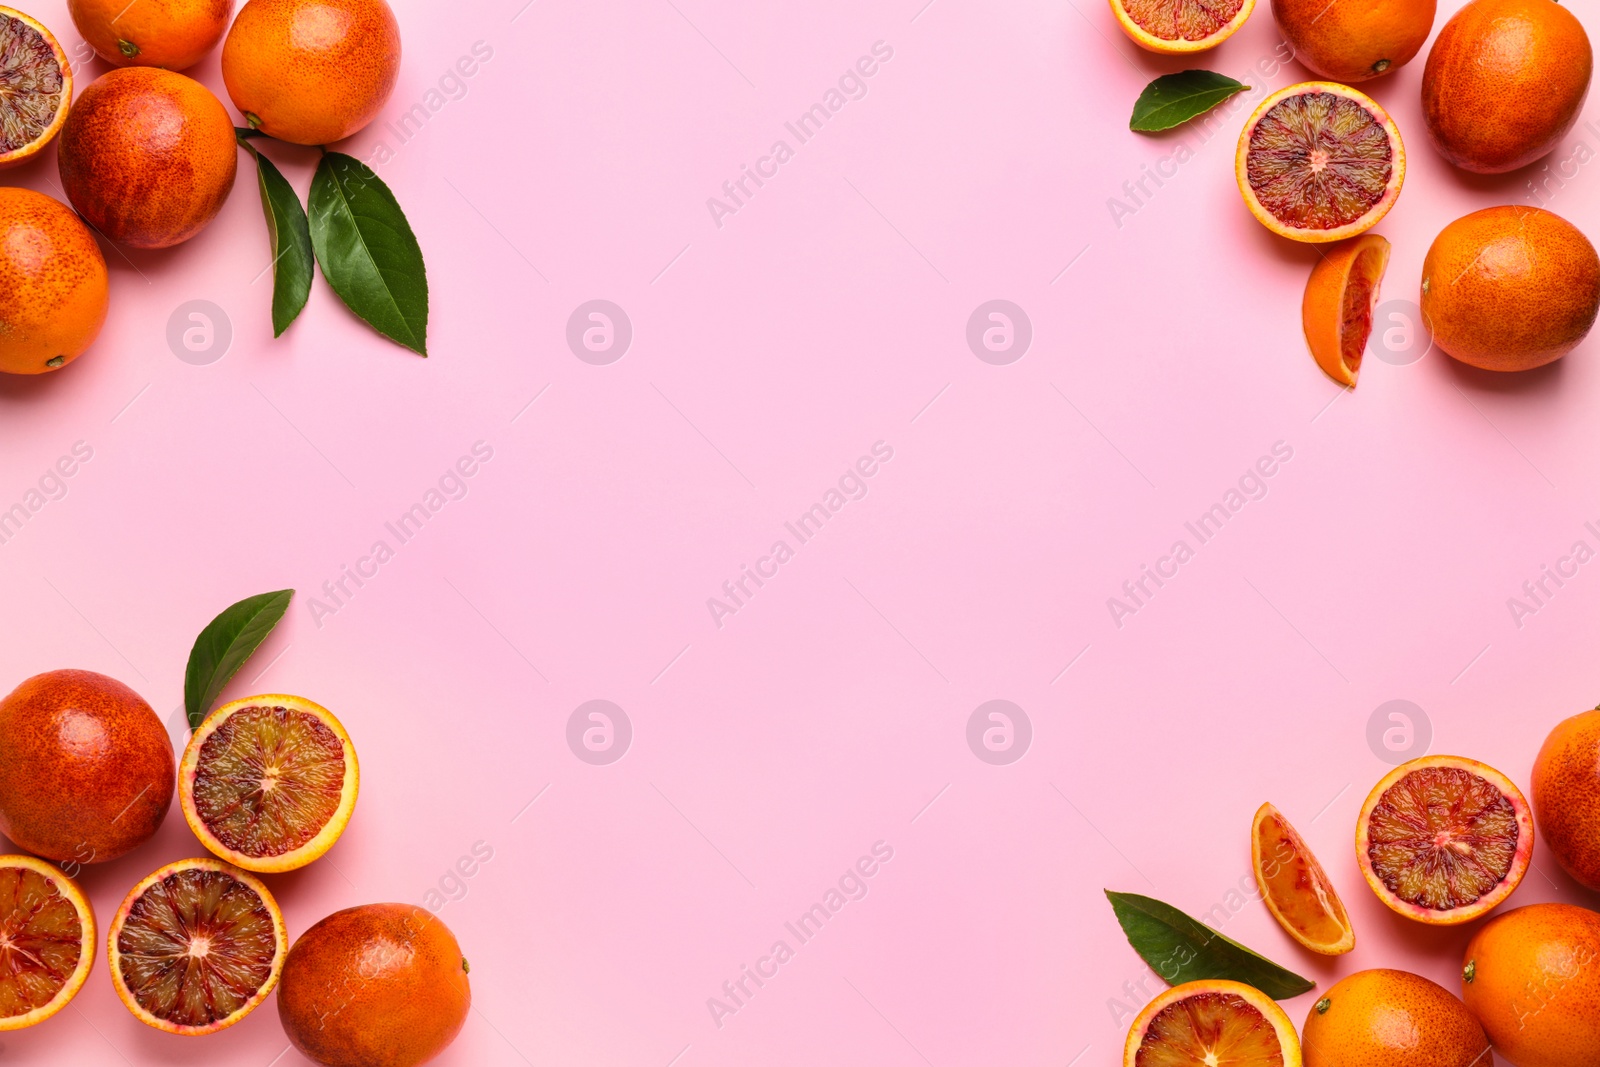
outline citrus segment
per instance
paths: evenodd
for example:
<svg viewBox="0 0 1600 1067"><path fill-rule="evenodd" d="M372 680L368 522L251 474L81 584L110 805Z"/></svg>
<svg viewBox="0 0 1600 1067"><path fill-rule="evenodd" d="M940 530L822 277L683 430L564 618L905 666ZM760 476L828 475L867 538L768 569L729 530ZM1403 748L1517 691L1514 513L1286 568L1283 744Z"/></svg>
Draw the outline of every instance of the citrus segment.
<svg viewBox="0 0 1600 1067"><path fill-rule="evenodd" d="M1247 206L1264 225L1283 236L1306 242L1331 242L1360 234L1381 220L1398 197L1405 173L1405 153L1397 128L1382 107L1359 91L1330 82L1307 82L1282 89L1265 99L1243 128L1236 154L1236 179Z"/></svg>
<svg viewBox="0 0 1600 1067"><path fill-rule="evenodd" d="M1270 802L1257 810L1252 827L1252 860L1255 877L1269 911L1289 935L1311 951L1326 955L1337 955L1352 951L1356 939L1346 911L1325 871L1296 830Z"/></svg>
<svg viewBox="0 0 1600 1067"><path fill-rule="evenodd" d="M72 75L70 65L57 41L44 26L20 11L0 5L0 169L25 161L56 136L70 109L72 97Z"/></svg>
<svg viewBox="0 0 1600 1067"><path fill-rule="evenodd" d="M1371 329L1380 286L1390 255L1390 243L1380 235L1366 234L1342 244L1324 254L1313 267L1303 298L1302 321L1307 343L1318 366L1335 381L1354 388Z"/></svg>
<svg viewBox="0 0 1600 1067"><path fill-rule="evenodd" d="M231 1026L254 1010L275 986L289 945L279 908L264 884L247 873L212 859L192 859L167 865L140 882L126 897L108 933L108 959L116 992L133 1015L154 1028L181 1034L206 1034Z"/></svg>
<svg viewBox="0 0 1600 1067"><path fill-rule="evenodd" d="M0 1031L23 1029L47 1019L71 1001L85 981L92 965L96 935L92 908L77 885L60 870L31 856L0 856Z"/></svg>
<svg viewBox="0 0 1600 1067"><path fill-rule="evenodd" d="M1159 995L1136 1017L1125 1044L1124 1067L1301 1067L1301 1047L1288 1017L1268 996L1250 986L1226 980L1207 980L1181 984Z"/></svg>
<svg viewBox="0 0 1600 1067"><path fill-rule="evenodd" d="M1254 0L1110 0L1112 9L1119 23L1130 38L1143 47L1152 51L1171 54L1203 51L1220 44L1248 19L1254 8Z"/></svg>
<svg viewBox="0 0 1600 1067"><path fill-rule="evenodd" d="M326 852L347 825L358 792L359 772L353 746L340 723L324 708L303 698L279 694L246 698L223 706L205 720L189 741L180 771L180 799L187 821L209 850L222 858L252 871L277 872L300 868Z"/></svg>
<svg viewBox="0 0 1600 1067"><path fill-rule="evenodd" d="M1379 783L1365 802L1357 831L1357 852L1365 878L1380 898L1395 911L1424 923L1447 925L1465 922L1484 914L1506 898L1520 882L1531 860L1534 831L1530 808L1518 788L1497 771L1475 761L1440 755L1404 763Z"/></svg>

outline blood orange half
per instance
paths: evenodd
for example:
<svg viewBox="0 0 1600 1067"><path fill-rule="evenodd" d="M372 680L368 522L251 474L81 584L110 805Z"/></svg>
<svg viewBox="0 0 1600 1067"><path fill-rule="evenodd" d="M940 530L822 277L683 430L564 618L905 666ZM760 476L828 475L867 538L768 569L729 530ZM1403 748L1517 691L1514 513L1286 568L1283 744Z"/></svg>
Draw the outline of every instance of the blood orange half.
<svg viewBox="0 0 1600 1067"><path fill-rule="evenodd" d="M1375 225L1397 201L1406 171L1405 151L1397 127L1381 106L1361 92L1332 82L1306 82L1283 88L1266 98L1243 127L1236 153L1236 180L1251 214L1274 232L1301 242L1331 242L1355 236Z"/></svg>
<svg viewBox="0 0 1600 1067"><path fill-rule="evenodd" d="M257 1007L277 984L289 943L279 907L266 887L250 874L211 858L181 860L163 867L137 884L124 900L108 932L108 959L113 984L121 1001L136 1018L154 1028L182 1035L210 1034L237 1023Z"/></svg>
<svg viewBox="0 0 1600 1067"><path fill-rule="evenodd" d="M1151 51L1170 54L1193 53L1213 48L1233 34L1251 16L1256 0L1110 0L1110 6L1121 28L1134 42Z"/></svg>
<svg viewBox="0 0 1600 1067"><path fill-rule="evenodd" d="M56 136L70 111L74 78L66 55L48 29L25 13L0 5L0 81L5 88L0 94L0 169L14 166L32 157Z"/></svg>
<svg viewBox="0 0 1600 1067"><path fill-rule="evenodd" d="M1323 955L1339 955L1353 950L1356 939L1346 911L1326 873L1301 836L1273 805L1267 802L1256 813L1252 828L1252 858L1255 877L1269 911L1289 935L1305 947Z"/></svg>
<svg viewBox="0 0 1600 1067"><path fill-rule="evenodd" d="M1363 874L1376 895L1396 913L1427 924L1452 925L1470 921L1492 910L1515 890L1530 865L1534 842L1534 822L1530 807L1520 790L1501 773L1477 761L1451 756L1428 756L1400 765L1376 785L1363 805L1356 832L1356 851Z"/></svg>
<svg viewBox="0 0 1600 1067"><path fill-rule="evenodd" d="M1314 265L1303 297L1302 322L1308 346L1319 367L1339 384L1355 387L1363 356L1373 325L1373 316L1390 253L1390 242L1377 234L1364 234L1327 251Z"/></svg>
<svg viewBox="0 0 1600 1067"><path fill-rule="evenodd" d="M212 853L247 870L280 873L303 866L326 853L348 824L358 793L359 769L353 744L341 724L328 710L306 699L278 693L237 700L214 711L191 737L179 769L180 803L190 827Z"/></svg>
<svg viewBox="0 0 1600 1067"><path fill-rule="evenodd" d="M1282 1009L1261 991L1245 984L1224 980L1203 980L1172 987L1152 1000L1134 1021L1124 1045L1124 1067L1302 1067L1301 1047L1294 1027Z"/></svg>
<svg viewBox="0 0 1600 1067"><path fill-rule="evenodd" d="M51 1017L72 1000L86 980L93 961L96 931L92 907L75 882L54 866L28 855L0 855L0 1032L30 1027Z"/></svg>

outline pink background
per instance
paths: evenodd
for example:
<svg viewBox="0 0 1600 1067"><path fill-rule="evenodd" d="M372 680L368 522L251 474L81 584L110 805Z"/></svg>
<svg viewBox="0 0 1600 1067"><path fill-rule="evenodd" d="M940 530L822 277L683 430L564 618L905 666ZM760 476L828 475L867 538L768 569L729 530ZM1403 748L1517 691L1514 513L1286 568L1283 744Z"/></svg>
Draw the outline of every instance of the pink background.
<svg viewBox="0 0 1600 1067"><path fill-rule="evenodd" d="M330 706L354 734L365 776L351 827L324 861L272 881L293 936L345 905L453 894L440 911L471 959L476 1010L441 1064L1114 1064L1145 973L1100 895L1103 886L1154 894L1199 915L1222 905L1226 932L1323 983L1363 966L1407 966L1451 986L1468 930L1426 931L1389 915L1363 887L1349 851L1356 810L1388 765L1366 741L1374 708L1405 698L1431 722L1432 749L1483 758L1522 782L1548 727L1595 702L1600 563L1591 563L1519 628L1506 601L1600 522L1600 340L1540 373L1492 379L1440 356L1368 361L1359 391L1344 395L1312 365L1299 334L1299 295L1316 252L1273 237L1248 216L1233 185L1233 139L1255 99L1308 74L1270 61L1279 42L1265 4L1235 38L1194 62L1144 55L1119 33L1103 0L824 0L780 7L700 0L403 3L404 74L384 116L345 147L382 165L426 249L433 300L429 360L375 338L317 281L307 312L280 341L270 339L266 241L249 161L222 216L189 245L157 254L109 250L114 305L99 345L64 374L0 384L0 506L10 506L80 440L94 456L0 551L4 687L51 667L91 667L134 685L174 726L189 643L214 612L243 595L289 585L300 590L286 622L228 692L297 692ZM230 1031L197 1041L155 1033L123 1011L100 963L72 1007L40 1028L0 1037L0 1056L14 1064L296 1064L270 1004ZM1359 927L1357 952L1329 964L1306 956L1247 899L1249 818L1269 798L1299 826L1329 867ZM1395 243L1384 299L1414 300L1426 245L1447 221L1479 206L1528 200L1530 172L1482 181L1455 173L1429 149L1418 112L1421 59L1369 88L1394 113L1410 148L1407 190L1379 230ZM1133 99L1154 75L1201 64L1254 85L1209 142L1193 126L1152 138L1125 129ZM1293 452L1266 487L1119 629L1106 605L1278 441ZM201 850L176 811L150 846L82 876L102 920L149 870ZM1010 366L980 362L964 340L969 314L991 298L1025 308L1034 341ZM599 297L626 309L634 340L610 366L580 361L564 339L574 308ZM594 698L622 706L634 733L624 759L596 767L567 747L567 717ZM1021 761L992 766L968 749L968 717L993 698L1024 708L1034 735ZM192 366L168 348L168 317L191 299L221 306L234 335L221 361ZM894 857L804 946L784 930L880 840ZM880 440L894 454L808 545L784 530ZM494 457L404 546L384 530L479 441ZM880 40L894 53L808 144L784 130ZM480 41L493 53L404 145L384 126L419 102ZM795 555L719 628L706 602L783 537ZM783 138L795 154L719 228L705 202ZM706 1004L781 937L795 954L720 1027ZM396 554L334 613L314 617L312 598L384 538ZM1590 229L1600 206L1600 169L1573 164L1549 206ZM1543 850L1515 902L1585 899ZM1184 146L1185 163L1135 205L1122 189ZM1549 161L1600 150L1600 106ZM58 195L53 153L6 179ZM267 146L303 193L314 153ZM31 7L72 48L79 43L60 0ZM494 855L457 882L449 873L475 846ZM221 90L215 54L191 73Z"/></svg>

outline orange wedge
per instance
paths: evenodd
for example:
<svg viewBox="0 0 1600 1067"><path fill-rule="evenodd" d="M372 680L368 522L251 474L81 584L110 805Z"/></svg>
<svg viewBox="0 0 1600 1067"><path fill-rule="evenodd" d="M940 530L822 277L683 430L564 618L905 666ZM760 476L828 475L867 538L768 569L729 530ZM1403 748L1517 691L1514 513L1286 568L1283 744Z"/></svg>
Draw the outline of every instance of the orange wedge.
<svg viewBox="0 0 1600 1067"><path fill-rule="evenodd" d="M1335 381L1352 388L1356 385L1363 354L1372 329L1379 289L1390 255L1390 243L1376 234L1366 234L1339 244L1325 252L1313 268L1303 297L1302 320L1306 340L1317 365Z"/></svg>
<svg viewBox="0 0 1600 1067"><path fill-rule="evenodd" d="M1255 878L1269 911L1289 935L1312 952L1332 956L1352 951L1356 937L1345 909L1327 875L1300 835L1273 805L1267 802L1256 813L1252 827L1252 861Z"/></svg>
<svg viewBox="0 0 1600 1067"><path fill-rule="evenodd" d="M1124 1045L1124 1067L1303 1067L1301 1046L1294 1027L1282 1009L1264 993L1248 985L1228 980L1202 980L1171 987L1151 1001L1134 1021Z"/></svg>
<svg viewBox="0 0 1600 1067"><path fill-rule="evenodd" d="M1234 33L1251 16L1256 0L1214 0L1205 4L1198 0L1110 0L1110 6L1120 26L1131 40L1150 51L1167 54L1183 54L1203 51L1215 47Z"/></svg>

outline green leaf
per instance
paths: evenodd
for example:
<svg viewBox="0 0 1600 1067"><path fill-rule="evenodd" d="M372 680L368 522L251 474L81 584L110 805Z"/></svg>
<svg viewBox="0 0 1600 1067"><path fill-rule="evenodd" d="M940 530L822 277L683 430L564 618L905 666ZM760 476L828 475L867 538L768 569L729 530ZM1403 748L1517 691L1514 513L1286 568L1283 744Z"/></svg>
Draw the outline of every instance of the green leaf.
<svg viewBox="0 0 1600 1067"><path fill-rule="evenodd" d="M1169 986L1203 979L1227 979L1251 985L1278 1001L1305 994L1316 984L1281 967L1165 903L1142 895L1104 891L1132 947Z"/></svg>
<svg viewBox="0 0 1600 1067"><path fill-rule="evenodd" d="M310 234L318 262L326 279L350 310L386 337L425 356L428 297L425 267L420 247L394 195L375 173L355 158L339 152L326 152L315 173L310 192Z"/></svg>
<svg viewBox="0 0 1600 1067"><path fill-rule="evenodd" d="M1169 129L1205 113L1233 95L1251 87L1229 77L1209 71L1193 69L1158 77L1148 84L1135 103L1129 128L1138 132L1154 132Z"/></svg>
<svg viewBox="0 0 1600 1067"><path fill-rule="evenodd" d="M302 310L307 302L315 270L307 217L296 192L276 166L236 130L237 139L257 162L260 191L270 239L274 284L272 306L274 337L281 336Z"/></svg>
<svg viewBox="0 0 1600 1067"><path fill-rule="evenodd" d="M190 654L185 677L184 697L190 729L198 729L222 689L279 622L287 610L294 590L286 589L248 597L228 607L201 631Z"/></svg>

